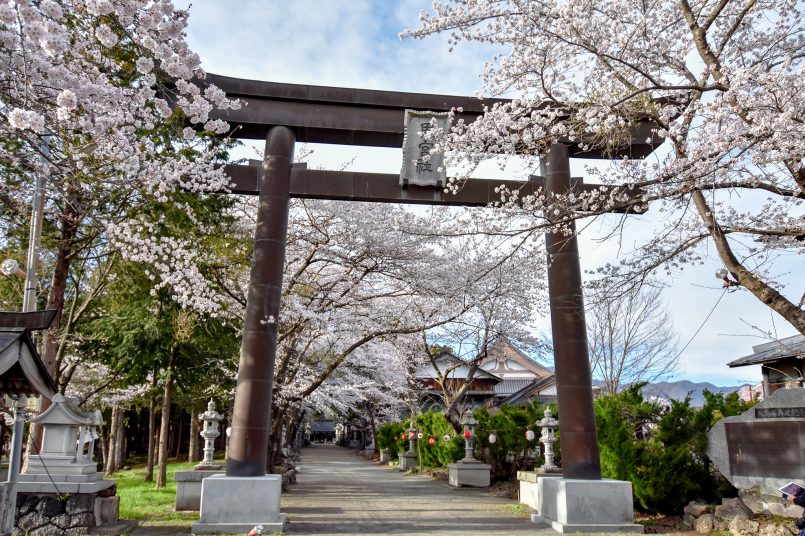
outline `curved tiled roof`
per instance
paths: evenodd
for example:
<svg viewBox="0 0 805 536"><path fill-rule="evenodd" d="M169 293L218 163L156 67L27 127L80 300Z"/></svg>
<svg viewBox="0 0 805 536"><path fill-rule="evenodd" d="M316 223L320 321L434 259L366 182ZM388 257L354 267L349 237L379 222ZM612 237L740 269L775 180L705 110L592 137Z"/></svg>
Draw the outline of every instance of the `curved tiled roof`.
<svg viewBox="0 0 805 536"><path fill-rule="evenodd" d="M758 345L753 347L754 353L740 358L728 363L728 367L736 367L754 365L768 363L792 357L798 357L802 358L805 354L805 335L800 334L790 337Z"/></svg>

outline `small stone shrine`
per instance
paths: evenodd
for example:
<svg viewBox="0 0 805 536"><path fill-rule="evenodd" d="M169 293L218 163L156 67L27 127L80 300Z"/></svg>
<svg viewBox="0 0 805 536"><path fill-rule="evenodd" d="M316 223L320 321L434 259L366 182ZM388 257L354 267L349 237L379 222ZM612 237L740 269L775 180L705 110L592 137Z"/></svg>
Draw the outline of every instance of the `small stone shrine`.
<svg viewBox="0 0 805 536"><path fill-rule="evenodd" d="M220 423L224 417L216 411L216 404L211 398L207 406L207 411L198 415L198 419L203 422L200 433L205 442L204 447L204 459L194 467L194 471L176 471L174 476L177 486L175 505L176 511L196 511L200 510L202 483L203 479L214 474L223 474L222 466L214 462L214 440L220 436Z"/></svg>
<svg viewBox="0 0 805 536"><path fill-rule="evenodd" d="M802 484L805 473L805 388L781 388L741 415L725 418L717 422L709 432L707 454L720 471L741 493L742 499L754 512L787 516L797 515L801 508L789 508L790 504L782 501L778 488L792 481Z"/></svg>
<svg viewBox="0 0 805 536"><path fill-rule="evenodd" d="M468 410L464 415L461 423L463 426L463 434L465 442L465 457L457 463L448 464L448 481L451 486L458 487L462 486L479 487L489 487L491 479L491 465L482 463L473 457L473 440L475 436L475 427L479 422L473 418Z"/></svg>
<svg viewBox="0 0 805 536"><path fill-rule="evenodd" d="M29 454L27 467L20 477L18 485L17 514L17 528L24 533L38 529L37 534L66 534L68 529L75 532L79 529L90 530L97 526L118 523L119 498L116 494L116 481L104 479L102 473L97 471L97 463L94 457L94 444L98 436L97 427L103 424L100 411L84 412L74 400L57 393L52 399L52 405L31 421L43 427L43 436L41 450L38 454Z"/></svg>

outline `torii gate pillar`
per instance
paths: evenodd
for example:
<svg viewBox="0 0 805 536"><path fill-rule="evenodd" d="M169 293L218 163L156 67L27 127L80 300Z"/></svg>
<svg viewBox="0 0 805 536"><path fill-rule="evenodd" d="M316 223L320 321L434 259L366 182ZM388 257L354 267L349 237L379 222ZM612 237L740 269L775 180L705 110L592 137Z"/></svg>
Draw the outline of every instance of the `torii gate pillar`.
<svg viewBox="0 0 805 536"><path fill-rule="evenodd" d="M599 453L594 415L591 371L589 362L579 254L574 221L570 220L567 225L572 233L568 236L561 232L549 232L545 235L547 256L551 322L562 451L562 467L564 478L597 480L601 478ZM561 196L572 190L567 146L558 143L550 146L548 153L542 160L541 173L545 180L546 194L549 198L554 195ZM566 216L563 212L558 218Z"/></svg>
<svg viewBox="0 0 805 536"><path fill-rule="evenodd" d="M560 533L618 532L643 533L642 525L634 523L632 482L601 479L600 462L593 403L591 373L588 355L580 263L574 222L570 218L567 224L571 233L546 232L549 292L562 454L562 477L542 476L537 478L538 514L531 517L534 522L547 524ZM568 194L572 188L567 145L552 144L541 162L547 196ZM561 220L568 215L560 209L560 214L545 214L550 219Z"/></svg>
<svg viewBox="0 0 805 536"><path fill-rule="evenodd" d="M288 222L291 171L295 138L293 132L286 127L278 126L271 129L267 135L260 189L253 253L234 406L229 453L226 470L227 476L261 476L266 474L267 456L274 369L278 335L279 317Z"/></svg>
<svg viewBox="0 0 805 536"><path fill-rule="evenodd" d="M278 335L279 315L288 221L291 172L295 139L293 132L285 126L275 126L268 132L260 182L254 245L239 366L229 453L225 475L211 475L202 480L200 519L192 528L193 534L244 534L259 524L268 532L282 532L287 516L279 512L282 476L266 474L274 368Z"/></svg>

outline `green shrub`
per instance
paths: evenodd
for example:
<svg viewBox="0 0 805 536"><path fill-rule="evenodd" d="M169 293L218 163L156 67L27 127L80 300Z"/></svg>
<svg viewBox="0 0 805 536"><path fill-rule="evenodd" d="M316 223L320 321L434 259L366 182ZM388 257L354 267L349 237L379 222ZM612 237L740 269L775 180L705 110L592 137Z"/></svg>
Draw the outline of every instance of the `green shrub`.
<svg viewBox="0 0 805 536"><path fill-rule="evenodd" d="M736 490L724 485L712 469L705 453L708 431L716 421L723 417L743 413L751 404L742 403L736 394L724 395L705 392L705 405L701 408L692 408L690 398L683 401L672 401L670 409L665 414L659 406L645 400L640 392L642 384L627 389L615 396L598 398L595 403L597 428L601 457L602 476L632 482L636 508L644 511L678 514L689 501L698 498L713 501Z"/></svg>
<svg viewBox="0 0 805 536"><path fill-rule="evenodd" d="M420 466L425 467L444 467L461 459L464 454L464 444L463 439L455 435L452 427L441 411L429 411L420 414L416 417L415 426L423 435L423 439L418 443L417 450ZM446 435L450 435L449 442L442 439ZM428 444L432 437L434 445Z"/></svg>
<svg viewBox="0 0 805 536"><path fill-rule="evenodd" d="M385 423L376 429L375 436L375 444L378 449L389 449L390 459L396 459L400 450L401 441L400 440L404 429L402 423Z"/></svg>
<svg viewBox="0 0 805 536"><path fill-rule="evenodd" d="M480 457L478 452L485 452L484 461L492 466L492 480L514 479L517 471L533 468L535 463L542 463L543 457L534 458L533 451L537 447L540 430L535 423L544 417L545 406L534 403L522 406L513 406L505 405L498 409L492 411L482 408L475 411L474 416L479 422L476 428L476 456ZM535 431L535 438L532 442L526 439L526 430ZM493 433L496 439L495 443L489 443L489 436ZM558 442L553 445L558 448Z"/></svg>

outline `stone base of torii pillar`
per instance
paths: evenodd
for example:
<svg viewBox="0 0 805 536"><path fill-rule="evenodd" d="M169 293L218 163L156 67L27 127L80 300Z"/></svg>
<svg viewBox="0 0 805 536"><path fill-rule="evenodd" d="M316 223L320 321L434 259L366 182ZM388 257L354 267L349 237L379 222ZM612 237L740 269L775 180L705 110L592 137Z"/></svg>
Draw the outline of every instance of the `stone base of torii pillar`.
<svg viewBox="0 0 805 536"><path fill-rule="evenodd" d="M532 522L539 524L547 524L559 533L601 533L612 532L643 533L643 526L634 522L632 487L631 482L602 479L594 480L567 479L554 476L537 476L538 513L531 516Z"/></svg>
<svg viewBox="0 0 805 536"><path fill-rule="evenodd" d="M258 525L262 525L266 535L284 531L287 514L280 513L280 501L282 481L281 475L266 475L262 477L231 477L220 473L203 478L202 484L200 520L192 525L192 534L245 534Z"/></svg>

